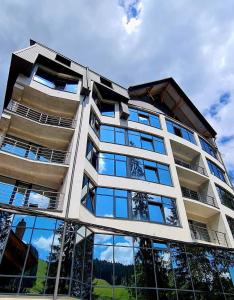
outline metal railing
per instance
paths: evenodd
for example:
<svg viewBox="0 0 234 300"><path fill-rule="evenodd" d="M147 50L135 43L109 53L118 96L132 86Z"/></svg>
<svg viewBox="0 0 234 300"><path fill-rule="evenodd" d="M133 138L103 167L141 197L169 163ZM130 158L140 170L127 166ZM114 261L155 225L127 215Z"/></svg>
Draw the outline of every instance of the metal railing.
<svg viewBox="0 0 234 300"><path fill-rule="evenodd" d="M212 206L217 207L216 203L215 198L209 195L202 195L202 194L197 192L184 187L181 187L181 189L183 197L184 197L201 202Z"/></svg>
<svg viewBox="0 0 234 300"><path fill-rule="evenodd" d="M38 122L42 124L46 124L56 126L68 128L74 128L75 126L75 120L57 116L45 114L33 109L21 104L20 103L13 100L11 100L7 108L9 110L22 116L34 121Z"/></svg>
<svg viewBox="0 0 234 300"><path fill-rule="evenodd" d="M53 191L41 190L33 189L29 189L20 185L17 186L6 183L0 182L0 203L7 205L11 205L16 207L20 207L34 209L57 210L62 210L63 202L63 194L59 192Z"/></svg>
<svg viewBox="0 0 234 300"><path fill-rule="evenodd" d="M200 240L216 244L227 247L228 245L225 233L214 230L210 230L210 229L192 224L189 224L190 229L191 233L192 239L196 240Z"/></svg>
<svg viewBox="0 0 234 300"><path fill-rule="evenodd" d="M207 173L204 167L199 166L201 165L195 164L194 165L183 161L176 158L175 157L175 162L176 164L192 170L197 172L203 175L207 176Z"/></svg>
<svg viewBox="0 0 234 300"><path fill-rule="evenodd" d="M0 150L6 152L14 154L18 156L33 160L44 162L55 163L63 164L67 164L69 163L69 159L70 153L65 151L51 149L44 147L39 146L24 142L13 138L0 136L1 141Z"/></svg>

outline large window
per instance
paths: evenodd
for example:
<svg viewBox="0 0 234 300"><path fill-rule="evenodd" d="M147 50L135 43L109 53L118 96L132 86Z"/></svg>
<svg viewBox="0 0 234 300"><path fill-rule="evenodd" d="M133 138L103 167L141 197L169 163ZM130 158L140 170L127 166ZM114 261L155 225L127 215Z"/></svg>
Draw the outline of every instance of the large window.
<svg viewBox="0 0 234 300"><path fill-rule="evenodd" d="M199 138L201 145L202 149L215 158L217 158L217 150L213 147L206 141L203 138L199 137Z"/></svg>
<svg viewBox="0 0 234 300"><path fill-rule="evenodd" d="M126 190L103 187L95 187L86 175L84 175L82 198L82 203L87 209L98 217L117 218L153 222L170 225L178 226L179 224L175 199L170 198L157 195L148 194L141 192L135 192Z"/></svg>
<svg viewBox="0 0 234 300"><path fill-rule="evenodd" d="M98 153L93 143L89 139L87 145L87 158L92 164L99 174L132 178L172 186L172 181L169 166L161 163L146 160L139 158L117 154L107 153L100 152Z"/></svg>
<svg viewBox="0 0 234 300"><path fill-rule="evenodd" d="M228 216L226 216L230 229L233 236L234 239L234 219Z"/></svg>
<svg viewBox="0 0 234 300"><path fill-rule="evenodd" d="M217 190L222 203L224 205L228 207L233 210L234 210L234 196L226 190L217 185L216 186Z"/></svg>
<svg viewBox="0 0 234 300"><path fill-rule="evenodd" d="M148 134L141 133L137 131L125 129L126 128L112 127L114 126L101 125L100 130L100 139L102 142L106 142L134 147L140 148L151 151L157 152L163 154L165 154L165 147L163 138L155 136Z"/></svg>
<svg viewBox="0 0 234 300"><path fill-rule="evenodd" d="M161 126L160 121L158 116L147 112L131 108L129 108L129 116L128 120L140 123L154 127L161 129Z"/></svg>
<svg viewBox="0 0 234 300"><path fill-rule="evenodd" d="M0 294L21 294L24 298L28 295L54 295L56 279L58 283L58 295L80 299L95 299L99 300L108 299L139 299L171 299L234 299L234 279L233 250L209 247L160 240L146 236L109 233L95 233L78 222L66 222L66 228L64 222L59 220L31 215L11 214L0 210ZM57 277L57 267L61 262L61 272ZM64 244L63 250L60 246L62 239Z"/></svg>
<svg viewBox="0 0 234 300"><path fill-rule="evenodd" d="M178 136L194 144L196 144L196 143L193 132L192 132L178 124L170 120L166 120L167 128L168 132L169 132Z"/></svg>
<svg viewBox="0 0 234 300"><path fill-rule="evenodd" d="M211 174L217 177L223 181L226 182L225 173L225 172L214 163L211 161L207 159L208 164Z"/></svg>
<svg viewBox="0 0 234 300"><path fill-rule="evenodd" d="M77 93L78 80L72 80L58 77L44 70L45 69L38 68L35 75L34 75L33 79L38 82L51 88L62 91L67 92L73 93Z"/></svg>
<svg viewBox="0 0 234 300"><path fill-rule="evenodd" d="M100 111L101 115L109 117L115 117L115 105L116 104L107 102L99 101L97 104L98 107Z"/></svg>
<svg viewBox="0 0 234 300"><path fill-rule="evenodd" d="M20 207L26 207L40 209L58 209L59 204L61 200L62 195L55 191L48 188L43 187L13 179L1 176L0 177L0 203Z"/></svg>

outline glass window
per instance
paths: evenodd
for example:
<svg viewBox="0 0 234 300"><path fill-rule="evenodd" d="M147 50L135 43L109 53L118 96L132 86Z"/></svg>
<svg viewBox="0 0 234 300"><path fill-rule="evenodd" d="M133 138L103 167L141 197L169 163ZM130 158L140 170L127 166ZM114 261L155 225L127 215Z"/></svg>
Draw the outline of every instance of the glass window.
<svg viewBox="0 0 234 300"><path fill-rule="evenodd" d="M132 218L136 220L149 220L149 216L147 198L147 194L139 192L133 192L131 193L132 205Z"/></svg>
<svg viewBox="0 0 234 300"><path fill-rule="evenodd" d="M168 166L160 164L156 164L158 165L158 169L159 183L167 185L172 186L172 182L170 173L169 168Z"/></svg>
<svg viewBox="0 0 234 300"><path fill-rule="evenodd" d="M230 229L233 236L234 239L234 219L228 216L226 216ZM233 274L234 276L234 273Z"/></svg>
<svg viewBox="0 0 234 300"><path fill-rule="evenodd" d="M131 178L134 178L144 180L145 178L144 170L143 161L144 160L133 157L128 157L129 174Z"/></svg>
<svg viewBox="0 0 234 300"><path fill-rule="evenodd" d="M115 170L114 163L115 163L114 159L114 155L110 154L99 153L98 170L98 171L100 174L109 175L115 175Z"/></svg>
<svg viewBox="0 0 234 300"><path fill-rule="evenodd" d="M113 212L113 196L102 195L98 194L96 197L96 215L102 217L114 217Z"/></svg>
<svg viewBox="0 0 234 300"><path fill-rule="evenodd" d="M158 183L158 177L157 168L156 168L145 166L145 177L147 181Z"/></svg>
<svg viewBox="0 0 234 300"><path fill-rule="evenodd" d="M169 132L187 140L194 144L196 144L196 143L193 132L192 132L184 127L178 124L173 122L174 121L166 120L166 123L168 132Z"/></svg>
<svg viewBox="0 0 234 300"><path fill-rule="evenodd" d="M226 173L222 170L215 164L209 160L207 159L208 164L211 174L212 174L217 177L221 180L225 182L226 182L225 174Z"/></svg>
<svg viewBox="0 0 234 300"><path fill-rule="evenodd" d="M108 142L113 143L115 142L114 131L114 127L109 126L105 126L103 124L100 128L100 140L104 142Z"/></svg>
<svg viewBox="0 0 234 300"><path fill-rule="evenodd" d="M124 145L126 144L125 137L125 129L119 128L115 128L115 143L117 144Z"/></svg>
<svg viewBox="0 0 234 300"><path fill-rule="evenodd" d="M217 150L213 147L206 141L203 138L199 137L199 138L201 145L202 149L215 158L217 158Z"/></svg>
<svg viewBox="0 0 234 300"><path fill-rule="evenodd" d="M153 142L152 138L144 137L141 138L142 148L144 149L152 151L154 150L153 143Z"/></svg>
<svg viewBox="0 0 234 300"><path fill-rule="evenodd" d="M159 118L157 115L152 114L139 110L131 108L129 108L129 120L132 121L140 123L161 129L161 126Z"/></svg>
<svg viewBox="0 0 234 300"><path fill-rule="evenodd" d="M171 256L169 251L161 250L153 250L154 256L155 265L157 282L157 286L160 288L175 288L175 281L174 274L172 266Z"/></svg>
<svg viewBox="0 0 234 300"><path fill-rule="evenodd" d="M129 146L141 148L141 140L140 133L134 131L130 131L129 129L128 134L128 142Z"/></svg>
<svg viewBox="0 0 234 300"><path fill-rule="evenodd" d="M98 106L101 114L104 116L111 117L115 117L115 104L104 102L100 102Z"/></svg>
<svg viewBox="0 0 234 300"><path fill-rule="evenodd" d="M162 207L160 205L150 204L149 205L149 215L150 221L155 222L164 223L164 218L162 210Z"/></svg>
<svg viewBox="0 0 234 300"><path fill-rule="evenodd" d="M224 205L233 210L234 210L234 199L233 195L224 189L217 185L216 186L217 190L221 201L223 205Z"/></svg>
<svg viewBox="0 0 234 300"><path fill-rule="evenodd" d="M128 214L127 199L125 198L121 198L117 197L115 198L116 204L116 217L119 218L128 218Z"/></svg>

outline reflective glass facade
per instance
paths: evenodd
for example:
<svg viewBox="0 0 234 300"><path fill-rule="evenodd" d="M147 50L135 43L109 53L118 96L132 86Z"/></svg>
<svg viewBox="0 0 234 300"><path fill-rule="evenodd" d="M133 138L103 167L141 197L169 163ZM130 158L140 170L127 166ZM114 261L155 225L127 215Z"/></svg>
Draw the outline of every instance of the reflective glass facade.
<svg viewBox="0 0 234 300"><path fill-rule="evenodd" d="M136 122L154 127L161 129L161 126L160 121L158 116L144 111L138 109L132 108L129 107L129 116L128 120L131 121Z"/></svg>
<svg viewBox="0 0 234 300"><path fill-rule="evenodd" d="M157 183L172 186L172 181L169 166L161 163L150 161L135 157L128 156L117 154L98 152L90 139L88 139L86 157L92 164L99 174L105 175L125 177L135 179Z"/></svg>
<svg viewBox="0 0 234 300"><path fill-rule="evenodd" d="M207 159L207 161L211 174L212 174L220 179L225 182L226 182L225 173L225 172L214 163L211 161Z"/></svg>
<svg viewBox="0 0 234 300"><path fill-rule="evenodd" d="M217 150L213 147L206 141L203 138L199 137L200 142L202 149L215 158L217 158Z"/></svg>
<svg viewBox="0 0 234 300"><path fill-rule="evenodd" d="M154 195L141 192L132 191L120 189L116 189L104 187L96 187L85 174L84 176L82 194L82 202L85 207L96 216L99 217L123 219L152 222L169 225L178 226L179 222L175 199L158 195Z"/></svg>
<svg viewBox="0 0 234 300"><path fill-rule="evenodd" d="M5 212L0 212L0 290L2 294L49 295L54 294L55 280L59 280L58 294L66 296L67 295L80 299L145 299L171 299L234 299L234 260L232 251L187 244L152 239L135 235L96 234L83 226L75 223L66 223L66 228L63 221L54 219L30 215L12 215ZM57 273L60 251L62 251L61 271L58 277ZM64 237L64 246L61 246L62 237Z"/></svg>
<svg viewBox="0 0 234 300"><path fill-rule="evenodd" d="M234 199L233 195L226 190L221 187L217 185L216 186L217 190L221 201L223 205L224 205L233 210L234 210Z"/></svg>
<svg viewBox="0 0 234 300"><path fill-rule="evenodd" d="M196 143L193 132L192 132L184 127L170 120L166 120L167 128L168 132L172 133L194 144L196 144Z"/></svg>

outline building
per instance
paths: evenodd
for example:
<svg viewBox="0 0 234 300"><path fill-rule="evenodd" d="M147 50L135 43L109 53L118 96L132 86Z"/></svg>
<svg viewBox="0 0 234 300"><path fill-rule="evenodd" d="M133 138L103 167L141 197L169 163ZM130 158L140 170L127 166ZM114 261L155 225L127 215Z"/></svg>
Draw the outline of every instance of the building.
<svg viewBox="0 0 234 300"><path fill-rule="evenodd" d="M56 299L60 297L80 299L161 299L179 300L184 299L234 299L234 192L220 154L215 143L215 131L171 77L157 81L130 87L126 89L39 43L31 41L29 47L13 53L0 126L1 134L0 157L0 298L14 299L18 298L29 299L36 295L41 299Z"/></svg>

